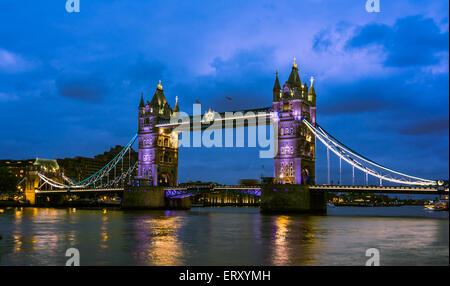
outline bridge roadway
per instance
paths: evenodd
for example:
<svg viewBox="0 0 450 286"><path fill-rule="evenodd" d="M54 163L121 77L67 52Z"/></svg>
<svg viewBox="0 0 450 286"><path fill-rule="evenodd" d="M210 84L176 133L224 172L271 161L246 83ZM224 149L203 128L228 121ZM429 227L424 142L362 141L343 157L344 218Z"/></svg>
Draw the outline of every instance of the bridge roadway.
<svg viewBox="0 0 450 286"><path fill-rule="evenodd" d="M438 195L443 194L449 194L449 189L448 188L432 186L361 186L339 185L312 185L308 187L313 191L340 192L381 193L393 193L398 194L402 193L407 194L434 194ZM189 185L191 186L175 187L168 187L164 188L166 192L166 196L176 198L185 197L201 193L223 191L227 191L251 195L260 196L263 185L246 186L240 185ZM119 192L124 190L124 188L92 188L88 189L64 189L42 190L35 190L37 194L73 193L96 192Z"/></svg>

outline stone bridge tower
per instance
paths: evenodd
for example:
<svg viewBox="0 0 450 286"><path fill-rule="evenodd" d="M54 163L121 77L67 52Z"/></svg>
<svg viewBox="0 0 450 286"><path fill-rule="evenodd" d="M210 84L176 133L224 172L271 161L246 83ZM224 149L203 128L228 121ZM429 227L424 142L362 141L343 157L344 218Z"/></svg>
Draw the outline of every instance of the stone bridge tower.
<svg viewBox="0 0 450 286"><path fill-rule="evenodd" d="M173 113L179 112L178 102L176 102L174 110L172 110L165 97L161 83L160 81L150 102L145 103L142 92L139 107L138 132L139 149L138 158L138 174L136 178L139 180L141 185L166 186L176 186L178 174L178 135L171 129L165 129L156 127L159 121L170 119Z"/></svg>
<svg viewBox="0 0 450 286"><path fill-rule="evenodd" d="M314 136L301 121L302 117L306 119L314 125L316 121L316 96L313 84L313 78L311 78L311 85L309 89L306 83L302 84L298 71L298 67L295 58L289 78L281 88L277 71L275 82L273 89L273 108L278 116L278 152L274 160L274 176L278 183L297 184L315 184L315 140Z"/></svg>

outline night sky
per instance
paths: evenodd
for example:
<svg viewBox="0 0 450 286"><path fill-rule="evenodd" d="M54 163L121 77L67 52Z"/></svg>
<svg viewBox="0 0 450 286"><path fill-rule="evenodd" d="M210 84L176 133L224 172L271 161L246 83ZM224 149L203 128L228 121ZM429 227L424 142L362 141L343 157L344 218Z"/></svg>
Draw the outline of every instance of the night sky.
<svg viewBox="0 0 450 286"><path fill-rule="evenodd" d="M221 111L271 106L275 70L279 70L281 85L286 81L296 56L302 81L309 83L309 78L314 75L317 98L317 120L325 129L347 145L377 162L402 172L429 179L449 178L449 22L447 1L431 1L381 0L381 13L366 13L365 0L247 1L107 1L81 0L81 12L69 14L65 9L65 0L51 1L1 0L0 5L0 159L57 158L97 155L118 144L125 145L137 130L137 110L141 91L149 102L160 79L166 96L172 107L178 95L181 110L192 114L192 104L198 99L206 109ZM272 159L258 159L258 148L180 148L179 181L196 180L235 184L238 179L273 175ZM317 183L325 183L327 179L325 148L317 148ZM332 163L336 168L339 159L332 157ZM336 178L337 173L334 168L331 175Z"/></svg>

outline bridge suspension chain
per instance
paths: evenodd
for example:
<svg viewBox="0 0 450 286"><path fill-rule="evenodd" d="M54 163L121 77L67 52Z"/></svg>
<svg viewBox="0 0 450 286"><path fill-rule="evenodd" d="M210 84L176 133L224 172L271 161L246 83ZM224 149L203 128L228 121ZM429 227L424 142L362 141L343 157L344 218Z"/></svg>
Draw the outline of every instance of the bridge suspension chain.
<svg viewBox="0 0 450 286"><path fill-rule="evenodd" d="M109 162L105 166L95 173L87 178L79 182L77 182L67 177L63 173L62 178L69 184L64 184L56 181L45 176L44 174L38 173L39 178L49 185L56 188L85 188L91 185L95 185L95 183L102 180L105 175L109 175L110 171L114 168L114 171L117 164L121 161L123 162L123 158L125 155L131 148L138 136L136 133L133 137L123 149ZM129 167L129 170L132 169L130 172L136 167L136 163L133 168Z"/></svg>
<svg viewBox="0 0 450 286"><path fill-rule="evenodd" d="M305 119L301 120L308 128L327 148L327 153L329 149L338 156L342 160L343 160L352 166L352 179L354 185L354 167L362 171L366 174L366 184L368 184L368 175L381 179L380 182L384 180L395 183L401 184L425 186L430 185L436 185L435 181L420 178L408 175L388 168L374 162L357 153L346 146L333 137L318 125L314 126ZM376 168L383 170L388 173L382 174L381 170L377 172ZM391 176L394 174L400 177Z"/></svg>

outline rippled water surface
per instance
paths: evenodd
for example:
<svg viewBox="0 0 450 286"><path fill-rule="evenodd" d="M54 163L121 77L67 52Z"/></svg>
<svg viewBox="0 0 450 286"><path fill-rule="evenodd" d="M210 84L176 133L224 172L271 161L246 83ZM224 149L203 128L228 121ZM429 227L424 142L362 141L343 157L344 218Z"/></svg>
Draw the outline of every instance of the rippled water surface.
<svg viewBox="0 0 450 286"><path fill-rule="evenodd" d="M258 208L194 208L189 211L140 211L25 208L3 208L0 212L0 265L64 265L67 259L64 254L69 247L79 248L82 265L365 265L365 251L369 248L379 248L382 265L449 265L449 229L448 212L425 212L422 207L404 206L385 208L329 208L327 216L289 215L261 215Z"/></svg>

